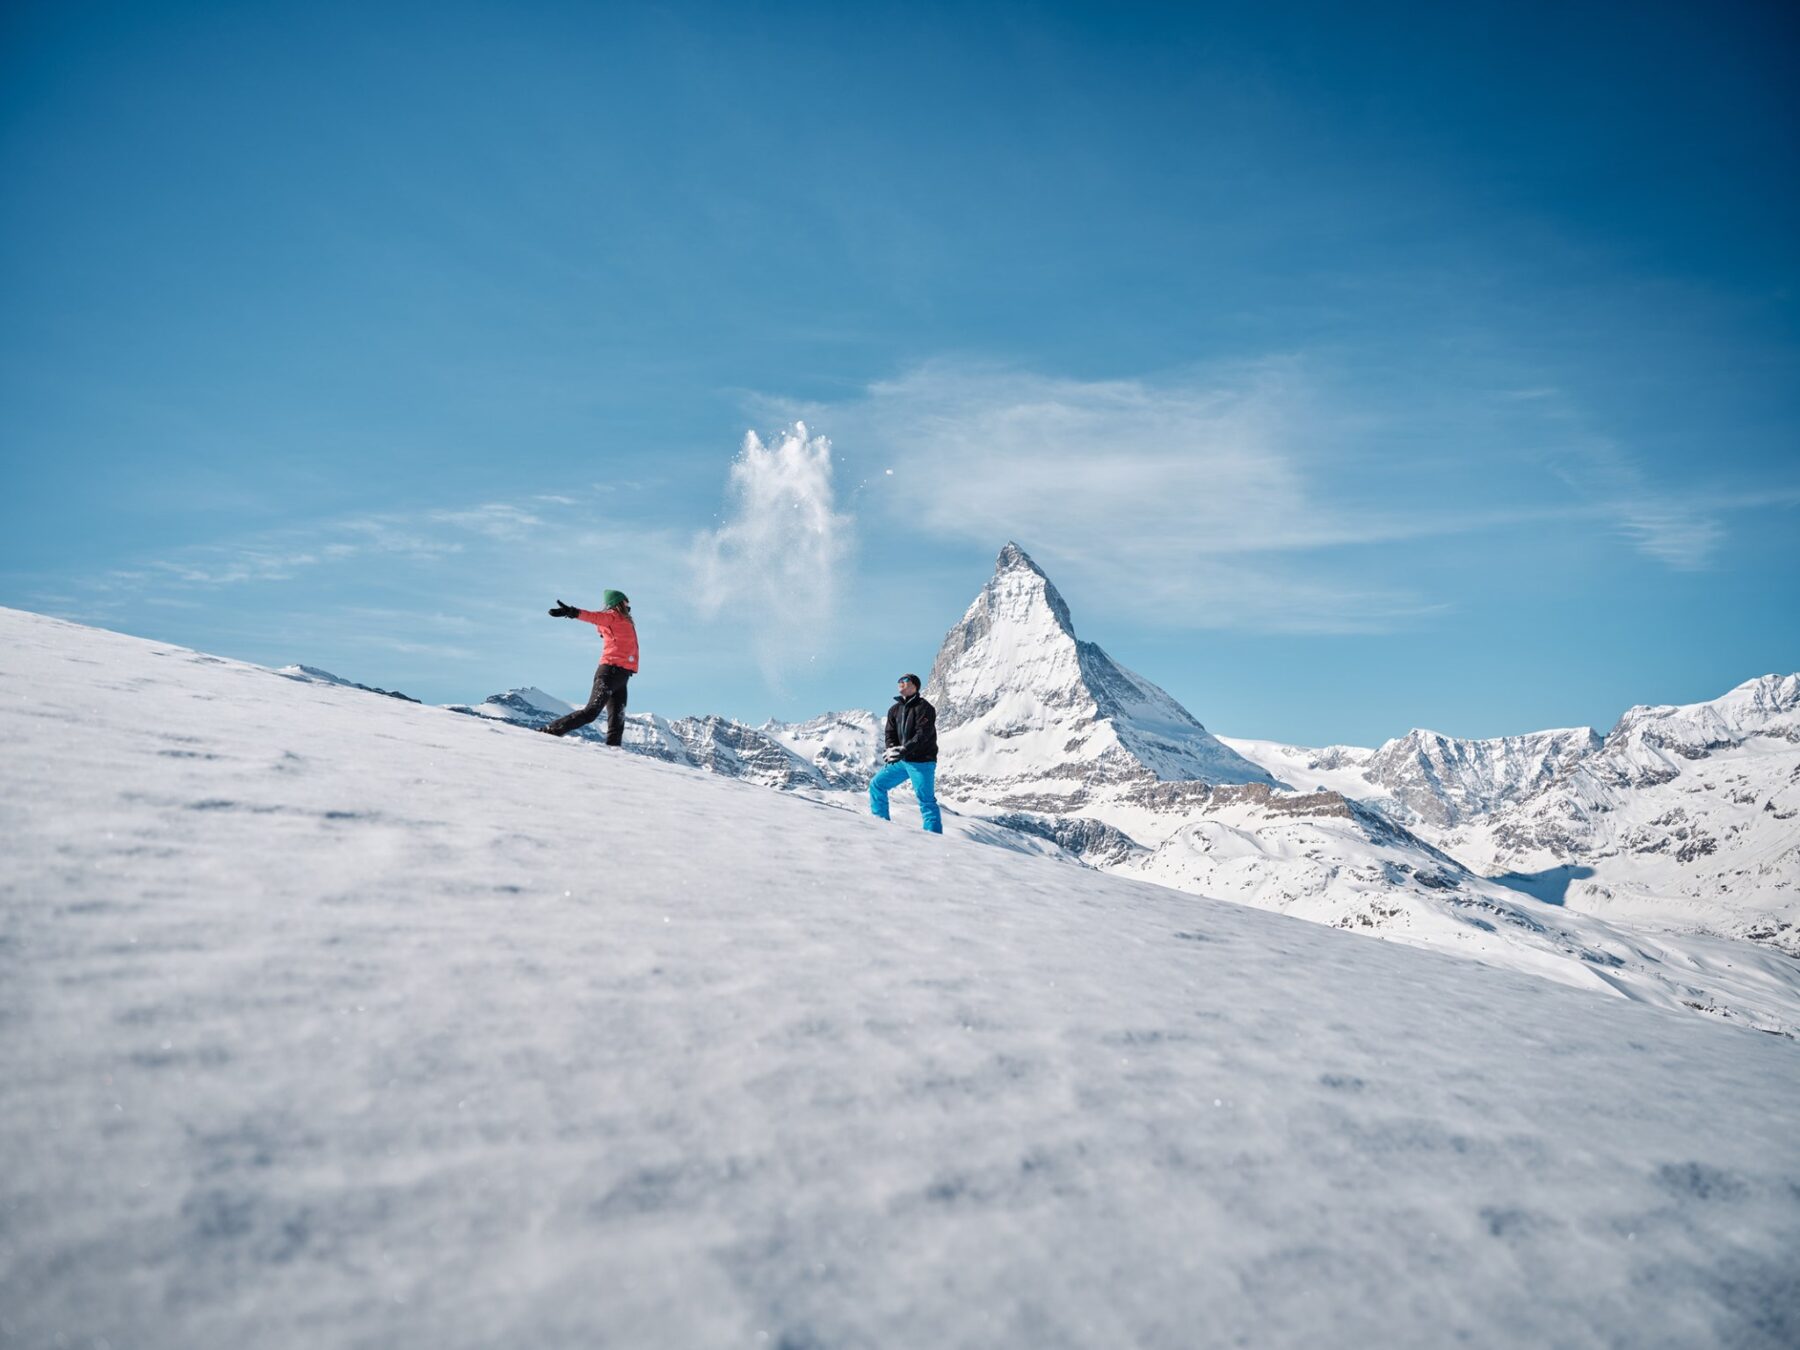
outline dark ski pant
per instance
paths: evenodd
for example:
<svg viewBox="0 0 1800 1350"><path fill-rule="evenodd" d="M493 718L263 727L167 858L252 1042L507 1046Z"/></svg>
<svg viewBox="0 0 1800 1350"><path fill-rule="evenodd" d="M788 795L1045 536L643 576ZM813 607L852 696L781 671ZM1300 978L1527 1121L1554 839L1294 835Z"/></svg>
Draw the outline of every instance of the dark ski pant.
<svg viewBox="0 0 1800 1350"><path fill-rule="evenodd" d="M628 682L632 672L621 667L603 663L597 669L588 704L550 723L543 728L546 733L559 736L595 721L603 710L608 714L606 742L610 747L622 745Z"/></svg>

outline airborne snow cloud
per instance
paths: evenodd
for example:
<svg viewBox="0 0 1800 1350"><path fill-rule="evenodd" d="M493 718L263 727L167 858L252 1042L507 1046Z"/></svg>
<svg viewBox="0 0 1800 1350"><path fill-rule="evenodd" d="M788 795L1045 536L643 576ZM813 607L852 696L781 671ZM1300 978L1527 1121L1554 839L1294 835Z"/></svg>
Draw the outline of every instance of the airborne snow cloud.
<svg viewBox="0 0 1800 1350"><path fill-rule="evenodd" d="M716 616L732 610L744 616L752 645L765 677L777 685L791 665L811 652L834 618L841 567L850 552L850 517L836 509L831 442L826 437L810 435L804 422L797 422L769 443L748 431L728 478L729 506L723 525L699 536L693 555L701 612Z"/></svg>

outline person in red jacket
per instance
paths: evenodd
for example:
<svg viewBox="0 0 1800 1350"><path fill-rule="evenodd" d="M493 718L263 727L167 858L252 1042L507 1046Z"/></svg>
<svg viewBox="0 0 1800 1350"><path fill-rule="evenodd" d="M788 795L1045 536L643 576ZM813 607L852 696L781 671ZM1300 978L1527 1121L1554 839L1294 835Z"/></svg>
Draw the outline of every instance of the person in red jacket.
<svg viewBox="0 0 1800 1350"><path fill-rule="evenodd" d="M588 704L540 728L555 737L594 722L604 708L608 715L606 742L610 747L622 745L628 681L639 668L638 641L628 598L619 591L608 589L603 592L604 609L596 612L578 609L559 600L548 612L553 617L577 619L594 625L603 637L602 659L597 669Z"/></svg>

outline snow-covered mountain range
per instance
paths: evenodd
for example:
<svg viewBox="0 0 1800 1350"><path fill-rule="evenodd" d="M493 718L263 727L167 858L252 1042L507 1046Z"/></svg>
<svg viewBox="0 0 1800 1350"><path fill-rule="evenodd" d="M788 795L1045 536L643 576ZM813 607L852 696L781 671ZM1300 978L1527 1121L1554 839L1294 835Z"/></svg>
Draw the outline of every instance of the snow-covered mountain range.
<svg viewBox="0 0 1800 1350"><path fill-rule="evenodd" d="M925 689L940 711L940 794L963 829L995 842L1177 887L1544 973L1571 983L1615 982L1623 969L1737 969L1756 989L1739 992L1738 1015L1774 1027L1800 955L1800 676L1763 677L1706 704L1630 710L1607 736L1585 727L1473 740L1418 729L1378 747L1305 748L1215 735L1169 694L1078 637L1069 607L1039 565L1009 542L989 579L941 643ZM857 710L755 727L718 717L629 716L628 750L761 785L828 799L861 791L876 763L881 725L875 713ZM570 708L537 688L521 688L456 711L537 727ZM1681 1001L1705 1009L1719 1004L1697 983ZM1746 951L1711 940L1753 940L1786 955Z"/></svg>
<svg viewBox="0 0 1800 1350"><path fill-rule="evenodd" d="M1800 957L1800 675L1768 675L1746 682L1717 699L1681 706L1633 707L1606 736L1587 728L1489 740L1462 740L1419 730L1372 750L1340 746L1314 750L1259 741L1229 740L1238 752L1295 783L1328 787L1385 813L1482 874L1538 899L1662 930L1748 937Z"/></svg>
<svg viewBox="0 0 1800 1350"><path fill-rule="evenodd" d="M875 763L879 726L873 714L863 710L828 714L799 723L768 722L758 728L713 715L670 719L654 714L627 714L625 748L640 754L787 791L828 792L863 789ZM524 687L488 697L482 703L449 705L455 711L537 729L573 710L571 705L535 687ZM604 744L604 722L577 729L569 736L597 744Z"/></svg>

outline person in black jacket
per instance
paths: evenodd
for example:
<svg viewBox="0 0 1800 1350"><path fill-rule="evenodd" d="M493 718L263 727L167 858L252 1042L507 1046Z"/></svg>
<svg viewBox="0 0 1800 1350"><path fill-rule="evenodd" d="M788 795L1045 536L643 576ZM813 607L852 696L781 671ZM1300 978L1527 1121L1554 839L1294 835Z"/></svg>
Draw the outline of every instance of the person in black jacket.
<svg viewBox="0 0 1800 1350"><path fill-rule="evenodd" d="M942 834L941 814L935 796L935 775L937 756L935 707L921 696L918 676L910 673L899 676L898 692L886 718L884 762L869 784L870 810L877 818L889 819L889 791L909 779L919 802L923 827L928 832Z"/></svg>

